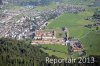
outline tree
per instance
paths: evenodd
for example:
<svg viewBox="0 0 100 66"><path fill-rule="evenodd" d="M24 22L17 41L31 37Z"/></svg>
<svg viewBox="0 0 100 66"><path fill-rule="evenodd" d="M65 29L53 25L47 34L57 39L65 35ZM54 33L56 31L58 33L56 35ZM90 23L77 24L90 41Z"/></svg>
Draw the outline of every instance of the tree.
<svg viewBox="0 0 100 66"><path fill-rule="evenodd" d="M99 9L95 9L97 10L95 11L93 17L96 19L100 19L100 10Z"/></svg>
<svg viewBox="0 0 100 66"><path fill-rule="evenodd" d="M96 30L99 30L99 27L97 25Z"/></svg>

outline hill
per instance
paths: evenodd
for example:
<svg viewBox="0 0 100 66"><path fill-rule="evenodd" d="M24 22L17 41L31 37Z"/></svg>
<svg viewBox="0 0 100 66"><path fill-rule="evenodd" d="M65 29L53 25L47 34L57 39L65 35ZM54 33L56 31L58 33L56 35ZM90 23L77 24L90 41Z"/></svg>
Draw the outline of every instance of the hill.
<svg viewBox="0 0 100 66"><path fill-rule="evenodd" d="M20 41L12 39L4 38L0 38L0 66L41 66L39 65L44 66L44 64L47 66L49 65L45 63L45 57L51 57L49 55L45 53L36 46L31 45L30 43L23 40L24 41ZM53 55L52 57L54 57Z"/></svg>

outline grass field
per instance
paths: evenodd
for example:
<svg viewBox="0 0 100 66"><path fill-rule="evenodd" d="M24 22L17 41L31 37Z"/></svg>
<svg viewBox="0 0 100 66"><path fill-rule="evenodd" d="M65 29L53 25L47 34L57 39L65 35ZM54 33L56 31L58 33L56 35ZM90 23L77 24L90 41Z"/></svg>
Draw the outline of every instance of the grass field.
<svg viewBox="0 0 100 66"><path fill-rule="evenodd" d="M54 55L60 58L67 58L69 56L65 53L57 52L51 51L53 50L48 50L42 49L46 54L47 52L50 56Z"/></svg>
<svg viewBox="0 0 100 66"><path fill-rule="evenodd" d="M77 38L80 38L81 37L89 31L89 29L84 27L84 25L92 23L93 22L91 22L87 20L85 20L86 15L83 15L87 13L88 13L87 16L89 16L93 13L84 12L83 13L77 14L69 13L65 13L60 16L55 20L54 20L51 22L50 23L47 27L47 29L61 29L62 27L66 27L70 30L69 31L70 36Z"/></svg>
<svg viewBox="0 0 100 66"><path fill-rule="evenodd" d="M86 49L87 55L100 55L100 30L98 31L92 31L84 37L80 39L82 41L85 51Z"/></svg>
<svg viewBox="0 0 100 66"><path fill-rule="evenodd" d="M55 45L57 44L53 45L50 44L46 45L41 45L41 46L50 50L53 50L58 52L67 53L67 46L63 45Z"/></svg>
<svg viewBox="0 0 100 66"><path fill-rule="evenodd" d="M43 47L41 49L45 52L49 54L50 56L53 55L58 56L56 57L64 58L68 57L68 53L67 48L68 50L67 46L61 45L40 45ZM47 49L44 49L45 48Z"/></svg>

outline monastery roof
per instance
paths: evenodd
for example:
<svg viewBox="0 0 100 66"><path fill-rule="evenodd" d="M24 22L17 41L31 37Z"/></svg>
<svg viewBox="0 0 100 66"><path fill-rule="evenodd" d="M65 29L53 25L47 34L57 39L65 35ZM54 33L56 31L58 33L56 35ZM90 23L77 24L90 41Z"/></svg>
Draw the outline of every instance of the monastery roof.
<svg viewBox="0 0 100 66"><path fill-rule="evenodd" d="M36 37L50 37L54 36L54 31L48 31L38 30L40 31L36 31L35 34Z"/></svg>

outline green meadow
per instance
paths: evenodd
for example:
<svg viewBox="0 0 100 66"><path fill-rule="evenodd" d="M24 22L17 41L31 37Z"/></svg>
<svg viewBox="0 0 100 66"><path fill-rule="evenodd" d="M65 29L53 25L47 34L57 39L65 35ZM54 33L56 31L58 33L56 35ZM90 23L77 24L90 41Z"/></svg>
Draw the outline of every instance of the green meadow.
<svg viewBox="0 0 100 66"><path fill-rule="evenodd" d="M52 45L48 44L46 45L41 45L42 47L48 49L46 50L50 50L63 53L67 53L67 46L63 45L56 45L58 44ZM49 47L48 48L48 46L49 46ZM62 48L61 49L61 47L62 47Z"/></svg>
<svg viewBox="0 0 100 66"><path fill-rule="evenodd" d="M50 45L39 45L41 46L41 50L42 50L47 53L51 56L52 55L54 55L61 58L66 58L70 55L68 55L67 46L62 45L58 45L54 44L56 45L52 45L48 44Z"/></svg>
<svg viewBox="0 0 100 66"><path fill-rule="evenodd" d="M100 30L96 31L92 31L84 37L80 39L83 44L85 51L86 49L87 55L100 55Z"/></svg>
<svg viewBox="0 0 100 66"><path fill-rule="evenodd" d="M69 13L65 13L60 16L54 20L48 23L50 24L47 26L47 29L61 29L63 27L67 27L69 30L69 35L76 38L79 38L83 36L88 32L89 32L89 29L85 27L84 26L84 25L92 23L93 22L91 22L87 20L85 20L85 18L86 14L84 17L84 14L88 13L88 17L90 14L87 12L83 13L85 12L79 14ZM92 14L92 13L91 12L91 14Z"/></svg>

